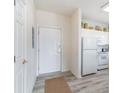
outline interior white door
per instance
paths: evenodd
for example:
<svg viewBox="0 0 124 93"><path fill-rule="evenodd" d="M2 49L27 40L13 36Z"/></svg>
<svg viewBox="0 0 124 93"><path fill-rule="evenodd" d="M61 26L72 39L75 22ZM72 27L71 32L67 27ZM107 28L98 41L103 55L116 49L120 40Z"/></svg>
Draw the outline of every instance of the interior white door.
<svg viewBox="0 0 124 93"><path fill-rule="evenodd" d="M13 93L24 93L24 61L25 63L24 58L24 52L25 54L24 49L24 45L25 47L24 43L24 39L25 23L25 6L23 1L21 0L16 0L16 5L15 3L14 10L15 10L14 13L15 16L14 17L15 21L14 19L14 41L15 39L14 44L14 54L15 58L14 69L14 84L15 82L14 86L14 90L15 92Z"/></svg>
<svg viewBox="0 0 124 93"><path fill-rule="evenodd" d="M39 31L39 74L48 73L53 72L60 71L60 67L61 63L60 61L61 53L61 44L60 33L60 29L50 28L40 28Z"/></svg>

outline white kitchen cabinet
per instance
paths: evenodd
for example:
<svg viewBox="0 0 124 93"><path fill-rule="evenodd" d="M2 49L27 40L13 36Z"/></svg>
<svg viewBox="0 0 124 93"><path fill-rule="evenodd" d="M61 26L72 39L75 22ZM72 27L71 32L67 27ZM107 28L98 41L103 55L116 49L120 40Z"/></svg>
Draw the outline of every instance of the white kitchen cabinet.
<svg viewBox="0 0 124 93"><path fill-rule="evenodd" d="M104 38L105 42L103 43L109 44L109 32L102 32L94 30L92 30L82 29L81 32L81 37L93 37L100 38Z"/></svg>

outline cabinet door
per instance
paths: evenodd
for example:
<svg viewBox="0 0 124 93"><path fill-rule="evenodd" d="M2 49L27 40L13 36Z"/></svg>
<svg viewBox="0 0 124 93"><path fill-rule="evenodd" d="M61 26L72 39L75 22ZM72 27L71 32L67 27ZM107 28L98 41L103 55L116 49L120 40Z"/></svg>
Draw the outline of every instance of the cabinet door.
<svg viewBox="0 0 124 93"><path fill-rule="evenodd" d="M83 69L82 74L84 75L94 73L98 72L97 71L97 54L96 50L84 50L83 53L83 62L82 67Z"/></svg>
<svg viewBox="0 0 124 93"><path fill-rule="evenodd" d="M97 32L96 35L98 43L107 44L109 44L109 33L107 32Z"/></svg>

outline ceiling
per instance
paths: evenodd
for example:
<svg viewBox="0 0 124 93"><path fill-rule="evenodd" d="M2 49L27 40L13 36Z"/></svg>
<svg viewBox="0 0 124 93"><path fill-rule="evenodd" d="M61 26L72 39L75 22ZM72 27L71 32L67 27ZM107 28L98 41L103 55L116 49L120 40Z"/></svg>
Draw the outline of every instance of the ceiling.
<svg viewBox="0 0 124 93"><path fill-rule="evenodd" d="M77 8L81 8L82 14L82 18L86 18L101 22L108 23L109 23L109 14L101 9L101 5L102 6L110 0L34 0L36 8L39 9L40 9L52 12L59 13L59 14L68 15L68 16L72 14L75 10Z"/></svg>

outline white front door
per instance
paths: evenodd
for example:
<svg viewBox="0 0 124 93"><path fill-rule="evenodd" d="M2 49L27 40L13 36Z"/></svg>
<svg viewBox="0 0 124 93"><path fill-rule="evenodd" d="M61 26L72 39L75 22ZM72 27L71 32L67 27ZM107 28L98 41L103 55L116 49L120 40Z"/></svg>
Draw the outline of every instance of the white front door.
<svg viewBox="0 0 124 93"><path fill-rule="evenodd" d="M24 93L24 61L25 63L24 58L25 53L24 49L25 45L24 41L25 41L24 37L25 27L25 5L23 1L21 0L16 0L16 5L15 3L14 10L15 10L14 13L15 17L14 15L14 29L15 27L14 32L14 41L15 39L14 44L14 54L15 58L14 69L14 84L15 82L14 86L14 90L15 92L13 93Z"/></svg>
<svg viewBox="0 0 124 93"><path fill-rule="evenodd" d="M60 29L52 28L40 28L39 31L39 74L48 73L53 72L60 71L61 63L60 59L61 57L61 44L60 33Z"/></svg>

